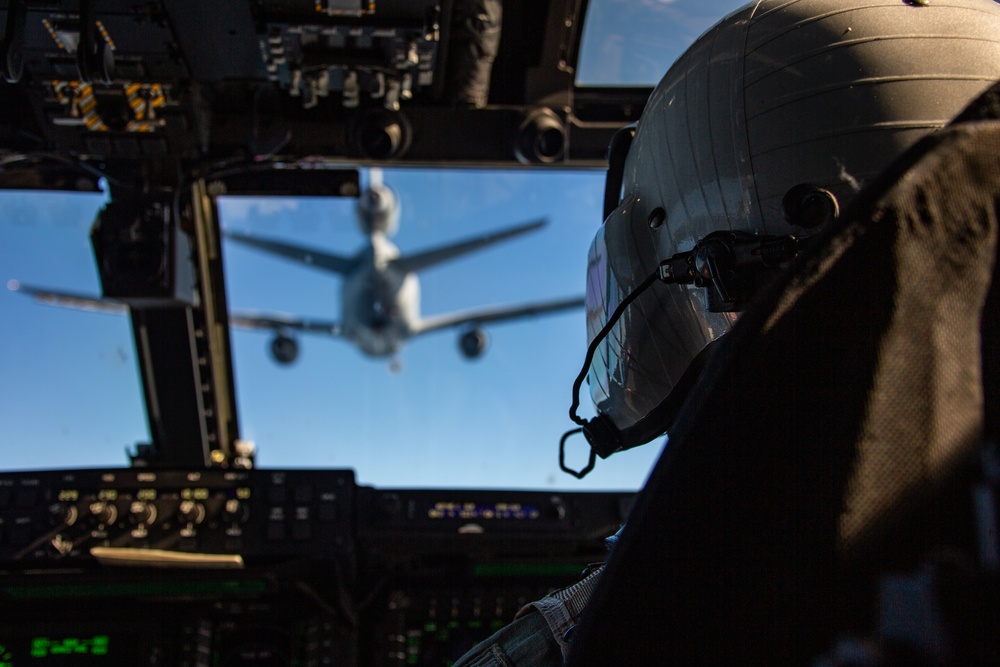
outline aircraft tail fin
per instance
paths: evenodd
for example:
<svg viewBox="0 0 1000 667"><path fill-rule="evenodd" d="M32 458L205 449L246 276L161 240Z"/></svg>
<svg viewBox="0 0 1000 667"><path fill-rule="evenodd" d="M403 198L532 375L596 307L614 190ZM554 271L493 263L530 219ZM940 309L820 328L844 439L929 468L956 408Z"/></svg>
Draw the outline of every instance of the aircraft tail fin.
<svg viewBox="0 0 1000 667"><path fill-rule="evenodd" d="M356 266L353 258L338 255L322 250L287 243L262 237L231 231L225 231L224 236L232 241L309 266L333 273L343 275L351 271Z"/></svg>
<svg viewBox="0 0 1000 667"><path fill-rule="evenodd" d="M546 223L546 219L539 219L524 224L504 229L414 254L402 256L392 261L393 267L404 272L415 272L436 264L441 263L483 248L538 229Z"/></svg>

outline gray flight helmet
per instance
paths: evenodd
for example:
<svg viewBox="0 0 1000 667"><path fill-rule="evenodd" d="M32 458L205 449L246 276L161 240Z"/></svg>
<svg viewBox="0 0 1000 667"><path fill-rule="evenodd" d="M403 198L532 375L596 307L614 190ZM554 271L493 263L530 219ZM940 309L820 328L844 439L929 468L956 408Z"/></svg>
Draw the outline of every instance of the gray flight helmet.
<svg viewBox="0 0 1000 667"><path fill-rule="evenodd" d="M712 232L727 231L805 238L835 224L838 213L860 189L917 140L943 126L1000 77L1000 4L995 0L759 0L740 8L708 30L675 62L652 93L636 127L620 132L611 149L606 220L589 249L587 284L587 333L592 343L616 309L664 260L690 250ZM722 307L707 289L693 285L654 284L634 300L597 348L586 378L598 416L583 431L601 456L648 442L667 431L695 369L692 361L734 325L739 308ZM615 144L628 150L616 168Z"/></svg>

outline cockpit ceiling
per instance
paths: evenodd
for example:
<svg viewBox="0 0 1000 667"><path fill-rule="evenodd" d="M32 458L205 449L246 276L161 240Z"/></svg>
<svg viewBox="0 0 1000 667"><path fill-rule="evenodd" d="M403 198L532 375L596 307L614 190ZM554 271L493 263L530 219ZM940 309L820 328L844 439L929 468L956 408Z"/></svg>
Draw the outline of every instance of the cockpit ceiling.
<svg viewBox="0 0 1000 667"><path fill-rule="evenodd" d="M574 86L574 68L586 3L580 0L539 0L502 4L495 0L243 0L133 2L121 0L8 0L0 3L0 21L3 25L0 121L0 149L7 164L21 159L35 171L31 180L5 169L0 186L91 190L95 181L81 165L124 179L141 174L145 182L174 184L177 174L211 170L225 164L269 160L372 164L603 167L607 143L615 129L638 118L649 88L585 89Z"/></svg>

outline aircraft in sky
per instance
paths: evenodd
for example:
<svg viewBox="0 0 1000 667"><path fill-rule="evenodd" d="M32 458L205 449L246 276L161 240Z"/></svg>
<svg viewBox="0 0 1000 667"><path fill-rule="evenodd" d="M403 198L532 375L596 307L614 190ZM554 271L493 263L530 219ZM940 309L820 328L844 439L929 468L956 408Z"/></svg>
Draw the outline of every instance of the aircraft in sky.
<svg viewBox="0 0 1000 667"><path fill-rule="evenodd" d="M305 319L278 314L230 312L230 326L274 333L270 348L273 359L283 365L294 363L299 353L298 333L327 335L349 341L367 356L389 358L392 370L401 368L396 356L409 338L447 328L459 328L459 349L466 359L475 359L482 355L489 345L489 336L482 327L486 324L520 319L584 307L583 296L531 303L485 307L428 316L421 316L418 271L539 229L546 223L541 219L413 253L403 254L389 239L399 228L400 206L395 192L383 183L380 169L371 169L369 188L360 194L356 208L359 226L369 240L353 257L234 231L222 232L228 240L317 269L340 276L342 280L342 311L340 321ZM127 314L127 305L116 301L28 286L11 279L8 288L34 297L44 304Z"/></svg>
<svg viewBox="0 0 1000 667"><path fill-rule="evenodd" d="M488 307L428 316L420 315L420 289L417 273L424 269L541 228L546 221L539 220L405 255L388 239L399 229L400 206L394 191L383 183L380 170L372 169L369 187L360 195L357 205L358 224L369 241L357 254L347 256L232 231L223 232L226 239L342 277L342 314L339 322L325 322L259 315L230 315L231 324L242 328L270 330L276 334L270 349L279 363L291 363L298 355L298 344L292 332L317 333L340 337L353 343L365 354L375 357L394 357L408 338L447 328L461 328L458 346L465 357L471 359L482 356L490 341L482 326L488 323L519 319L583 307L584 297L578 297L508 306Z"/></svg>

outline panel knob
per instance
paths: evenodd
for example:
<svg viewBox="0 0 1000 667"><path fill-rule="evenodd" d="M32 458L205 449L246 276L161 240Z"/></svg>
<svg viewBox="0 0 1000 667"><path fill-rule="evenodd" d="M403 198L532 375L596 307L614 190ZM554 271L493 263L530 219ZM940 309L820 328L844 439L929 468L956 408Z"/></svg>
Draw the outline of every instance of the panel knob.
<svg viewBox="0 0 1000 667"><path fill-rule="evenodd" d="M94 501L89 506L89 511L92 518L96 523L103 525L112 525L117 521L118 515L117 507L114 503L105 501Z"/></svg>
<svg viewBox="0 0 1000 667"><path fill-rule="evenodd" d="M79 518L79 511L76 505L70 505L62 503L57 503L49 507L50 511L51 521L53 526L73 526Z"/></svg>
<svg viewBox="0 0 1000 667"><path fill-rule="evenodd" d="M130 522L134 525L151 525L155 522L157 515L157 509L155 505L145 501L133 501L130 506L129 515Z"/></svg>
<svg viewBox="0 0 1000 667"><path fill-rule="evenodd" d="M178 507L178 517L182 522L190 524L200 524L206 518L206 511L204 505L198 502L191 500L183 500Z"/></svg>
<svg viewBox="0 0 1000 667"><path fill-rule="evenodd" d="M244 523L249 517L249 507L238 499L230 498L225 502L224 510L226 518L236 523Z"/></svg>

